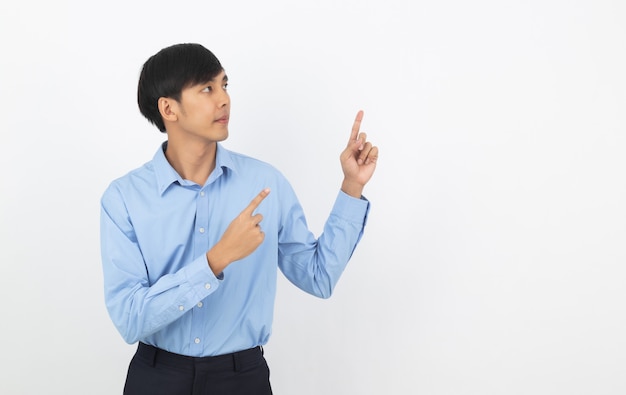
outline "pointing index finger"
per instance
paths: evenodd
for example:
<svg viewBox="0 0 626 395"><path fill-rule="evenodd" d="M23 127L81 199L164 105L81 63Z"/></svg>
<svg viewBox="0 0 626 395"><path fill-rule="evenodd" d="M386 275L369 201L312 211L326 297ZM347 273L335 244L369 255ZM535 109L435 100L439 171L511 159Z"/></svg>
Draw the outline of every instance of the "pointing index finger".
<svg viewBox="0 0 626 395"><path fill-rule="evenodd" d="M354 122L352 127L350 139L349 144L355 142L358 136L362 119L363 119L364 112L360 109L357 114Z"/></svg>
<svg viewBox="0 0 626 395"><path fill-rule="evenodd" d="M254 211L260 204L269 194L270 193L270 189L269 188L265 188L258 194L244 210L244 212L250 215L254 212Z"/></svg>

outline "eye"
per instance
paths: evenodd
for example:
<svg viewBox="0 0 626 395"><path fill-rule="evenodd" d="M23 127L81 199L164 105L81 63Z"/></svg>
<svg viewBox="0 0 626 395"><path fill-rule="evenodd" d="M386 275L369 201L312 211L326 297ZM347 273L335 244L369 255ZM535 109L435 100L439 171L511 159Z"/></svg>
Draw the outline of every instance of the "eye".
<svg viewBox="0 0 626 395"><path fill-rule="evenodd" d="M212 87L210 86L208 86L201 91L203 92L207 92L207 93L212 91Z"/></svg>
<svg viewBox="0 0 626 395"><path fill-rule="evenodd" d="M224 91L225 90L229 90L228 89L229 84L227 83L226 82L223 86Z"/></svg>

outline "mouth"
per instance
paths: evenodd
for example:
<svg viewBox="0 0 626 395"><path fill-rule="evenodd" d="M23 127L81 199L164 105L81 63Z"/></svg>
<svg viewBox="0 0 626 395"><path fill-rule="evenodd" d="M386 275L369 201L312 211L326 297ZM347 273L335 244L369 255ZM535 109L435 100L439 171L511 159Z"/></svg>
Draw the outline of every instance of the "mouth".
<svg viewBox="0 0 626 395"><path fill-rule="evenodd" d="M216 119L215 122L223 124L227 124L229 121L229 115L227 114L224 115Z"/></svg>

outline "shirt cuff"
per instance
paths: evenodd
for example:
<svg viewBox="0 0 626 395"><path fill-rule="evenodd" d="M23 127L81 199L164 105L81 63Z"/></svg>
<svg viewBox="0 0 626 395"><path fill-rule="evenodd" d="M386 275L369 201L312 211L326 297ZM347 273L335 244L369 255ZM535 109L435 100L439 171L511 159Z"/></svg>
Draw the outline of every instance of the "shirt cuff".
<svg viewBox="0 0 626 395"><path fill-rule="evenodd" d="M187 280L191 288L196 291L196 297L199 299L203 299L207 296L215 291L220 286L220 279L216 277L209 266L206 254L203 254L202 256L196 259L187 266L186 274Z"/></svg>
<svg viewBox="0 0 626 395"><path fill-rule="evenodd" d="M369 213L370 205L369 201L363 196L360 198L355 198L340 190L331 212L331 214L335 215L344 220L347 221L360 224L365 225L368 213Z"/></svg>

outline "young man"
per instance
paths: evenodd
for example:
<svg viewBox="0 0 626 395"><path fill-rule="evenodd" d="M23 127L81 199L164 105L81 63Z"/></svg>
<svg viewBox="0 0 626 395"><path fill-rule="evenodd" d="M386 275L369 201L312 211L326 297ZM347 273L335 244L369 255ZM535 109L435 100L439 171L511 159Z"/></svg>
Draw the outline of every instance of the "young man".
<svg viewBox="0 0 626 395"><path fill-rule="evenodd" d="M289 183L277 170L265 163L227 150L219 143L227 138L230 108L226 74L218 59L207 49L197 44L180 44L163 49L145 62L139 79L138 100L141 113L168 136L149 163L110 183L101 200L101 241L106 305L112 320L127 343L139 342L138 350L130 364L124 394L271 394L268 368L261 349L270 337L278 268L297 287L318 297L329 297L363 232L369 204L362 196L362 190L375 170L378 151L359 130L363 112L358 113L347 145L340 157L344 180L323 232L317 240L308 229L302 209Z"/></svg>

